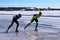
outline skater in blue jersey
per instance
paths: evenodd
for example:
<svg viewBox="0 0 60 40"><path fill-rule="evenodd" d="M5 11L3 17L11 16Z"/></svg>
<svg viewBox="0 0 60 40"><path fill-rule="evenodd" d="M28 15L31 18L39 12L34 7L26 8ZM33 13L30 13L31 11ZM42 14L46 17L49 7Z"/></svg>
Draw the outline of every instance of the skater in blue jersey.
<svg viewBox="0 0 60 40"><path fill-rule="evenodd" d="M12 20L11 24L6 31L6 34L11 27L12 27L13 23L16 23L17 24L16 29L16 30L14 31L19 32L18 29L19 24L18 19L21 18L21 14L17 14L19 15L15 15Z"/></svg>

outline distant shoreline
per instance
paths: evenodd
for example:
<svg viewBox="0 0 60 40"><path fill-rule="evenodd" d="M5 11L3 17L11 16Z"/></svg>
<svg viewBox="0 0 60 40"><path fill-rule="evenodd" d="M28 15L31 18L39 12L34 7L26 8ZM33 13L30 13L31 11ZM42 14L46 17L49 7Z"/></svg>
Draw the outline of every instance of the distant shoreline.
<svg viewBox="0 0 60 40"><path fill-rule="evenodd" d="M48 10L46 11L50 10L55 11L56 10L57 11L58 10L59 12L60 8L49 8L51 7L46 8L42 8L30 7L0 7L0 11L41 11Z"/></svg>

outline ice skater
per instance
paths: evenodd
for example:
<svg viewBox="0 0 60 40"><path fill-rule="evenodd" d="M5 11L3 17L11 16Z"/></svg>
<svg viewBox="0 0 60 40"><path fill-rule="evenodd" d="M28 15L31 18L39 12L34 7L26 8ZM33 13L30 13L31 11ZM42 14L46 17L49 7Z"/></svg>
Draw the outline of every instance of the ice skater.
<svg viewBox="0 0 60 40"><path fill-rule="evenodd" d="M16 29L16 30L14 31L19 32L18 30L19 24L18 19L21 18L21 14L17 14L19 15L15 15L12 20L11 24L6 31L6 34L11 27L12 27L13 23L16 23L17 24Z"/></svg>
<svg viewBox="0 0 60 40"><path fill-rule="evenodd" d="M38 23L38 19L42 14L40 11L39 14L34 14L30 23L27 24L24 28L25 31L27 27L34 21L36 22L36 24L35 31L39 31L37 29Z"/></svg>

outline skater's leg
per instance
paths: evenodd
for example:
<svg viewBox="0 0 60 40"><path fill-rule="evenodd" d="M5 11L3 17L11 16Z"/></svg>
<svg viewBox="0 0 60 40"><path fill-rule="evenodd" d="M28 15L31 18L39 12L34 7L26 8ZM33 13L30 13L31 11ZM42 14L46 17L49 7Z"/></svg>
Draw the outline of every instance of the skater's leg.
<svg viewBox="0 0 60 40"><path fill-rule="evenodd" d="M26 29L34 20L33 18L30 23L27 24L24 28L25 31Z"/></svg>
<svg viewBox="0 0 60 40"><path fill-rule="evenodd" d="M38 22L36 22L36 23L35 31L39 31L37 30L38 24Z"/></svg>
<svg viewBox="0 0 60 40"><path fill-rule="evenodd" d="M17 26L16 27L16 32L20 32L18 31L19 23L20 22L16 21Z"/></svg>
<svg viewBox="0 0 60 40"><path fill-rule="evenodd" d="M39 31L37 30L38 24L38 19L34 20L36 21L36 24L35 31Z"/></svg>
<svg viewBox="0 0 60 40"><path fill-rule="evenodd" d="M9 29L10 29L14 22L13 21L6 31L7 33Z"/></svg>

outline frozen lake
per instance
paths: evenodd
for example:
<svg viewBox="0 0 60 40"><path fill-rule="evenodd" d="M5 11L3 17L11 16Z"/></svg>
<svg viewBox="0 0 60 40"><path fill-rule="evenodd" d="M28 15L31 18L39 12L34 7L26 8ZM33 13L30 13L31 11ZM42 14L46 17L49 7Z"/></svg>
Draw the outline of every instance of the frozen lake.
<svg viewBox="0 0 60 40"><path fill-rule="evenodd" d="M35 22L32 23L27 29L28 30L24 30L24 28L30 21L32 17L32 15L37 13L40 11L0 11L0 39L3 40L60 40L60 11L42 11L42 17L37 20L39 20L38 31L39 32L35 32L34 30L35 26ZM10 24L11 24L12 18L14 15L18 14L21 13L22 15L22 17L18 20L19 22L19 33L16 33L14 32L16 27L16 24L13 25L10 29L8 33L4 33Z"/></svg>

